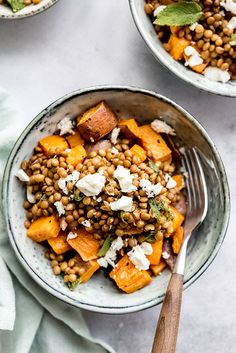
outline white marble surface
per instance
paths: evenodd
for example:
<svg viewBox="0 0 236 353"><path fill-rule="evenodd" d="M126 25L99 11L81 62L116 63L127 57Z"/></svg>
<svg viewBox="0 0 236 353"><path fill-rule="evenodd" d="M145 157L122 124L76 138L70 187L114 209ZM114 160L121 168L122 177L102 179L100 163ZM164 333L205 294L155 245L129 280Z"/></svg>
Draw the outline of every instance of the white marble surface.
<svg viewBox="0 0 236 353"><path fill-rule="evenodd" d="M22 128L42 109L57 98L75 89L96 84L112 83L134 85L154 90L171 98L188 110L203 124L215 142L221 154L227 170L231 186L232 208L232 215L235 215L236 187L235 171L236 167L236 138L236 99L225 98L207 94L187 85L167 72L150 54L138 33L131 17L127 0L61 0L58 4L42 14L32 18L15 22L0 21L0 85L12 93L20 111L19 120ZM211 353L236 353L236 324L235 313L236 305L235 262L236 239L235 235L236 219L232 216L231 223L226 239L218 256L206 273L190 288L184 293L184 297L178 348L178 353ZM93 334L105 340L114 346L118 353L135 352L146 353L150 350L159 308L157 307L138 313L119 316L102 315L85 312L85 316Z"/></svg>

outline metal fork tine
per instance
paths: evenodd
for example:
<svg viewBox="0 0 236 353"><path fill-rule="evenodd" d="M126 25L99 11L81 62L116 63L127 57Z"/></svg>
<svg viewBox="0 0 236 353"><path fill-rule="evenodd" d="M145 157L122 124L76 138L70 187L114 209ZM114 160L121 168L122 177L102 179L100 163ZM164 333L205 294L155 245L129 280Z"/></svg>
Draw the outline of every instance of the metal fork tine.
<svg viewBox="0 0 236 353"><path fill-rule="evenodd" d="M189 206L189 211L195 208L195 200L193 187L194 181L193 179L192 168L190 164L189 157L187 153L185 153L184 156L184 160L186 168L187 173L188 171L188 176L186 182L187 189L188 195L188 200L190 207Z"/></svg>
<svg viewBox="0 0 236 353"><path fill-rule="evenodd" d="M188 211L189 213L192 207L192 198L190 197L191 189L189 179L187 176L185 181L188 197ZM183 162L182 160L183 166L187 173L187 170L189 170L186 162L186 158L184 154Z"/></svg>

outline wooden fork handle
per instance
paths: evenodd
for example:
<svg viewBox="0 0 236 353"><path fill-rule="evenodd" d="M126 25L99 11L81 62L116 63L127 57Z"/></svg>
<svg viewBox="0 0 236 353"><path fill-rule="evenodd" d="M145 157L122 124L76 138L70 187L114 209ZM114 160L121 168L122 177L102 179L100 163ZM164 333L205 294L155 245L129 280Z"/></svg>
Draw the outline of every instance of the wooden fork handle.
<svg viewBox="0 0 236 353"><path fill-rule="evenodd" d="M154 340L152 349L152 353L175 353L179 324L183 287L183 275L175 273L173 273L171 277L165 297L160 314L157 326Z"/></svg>

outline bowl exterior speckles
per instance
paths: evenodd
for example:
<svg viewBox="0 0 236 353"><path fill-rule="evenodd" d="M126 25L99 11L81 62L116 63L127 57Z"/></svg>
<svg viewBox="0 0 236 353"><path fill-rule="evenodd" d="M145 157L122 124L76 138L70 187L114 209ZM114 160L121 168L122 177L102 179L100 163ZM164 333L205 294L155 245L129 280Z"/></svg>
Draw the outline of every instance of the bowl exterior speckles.
<svg viewBox="0 0 236 353"><path fill-rule="evenodd" d="M0 19L9 19L13 20L16 19L20 19L38 14L44 11L56 3L59 0L43 0L38 4L34 4L26 6L21 10L14 14L10 7L3 5L0 4Z"/></svg>
<svg viewBox="0 0 236 353"><path fill-rule="evenodd" d="M144 10L145 0L129 0L131 10L133 18L139 32L154 56L163 65L180 78L194 86L202 90L212 93L220 95L232 97L236 97L236 81L230 81L226 83L215 82L209 80L203 75L197 73L187 68L182 64L172 58L165 50L161 41L158 39L152 23L149 17Z"/></svg>
<svg viewBox="0 0 236 353"><path fill-rule="evenodd" d="M161 276L154 278L150 285L132 294L125 294L120 292L111 281L104 277L102 272L95 274L91 280L85 284L81 285L72 293L63 283L62 279L53 275L49 262L44 257L44 250L42 246L31 241L27 236L23 225L25 217L25 212L22 206L25 194L23 186L15 176L22 160L29 158L36 141L45 136L54 133L56 124L68 113L71 117L76 117L90 107L103 100L107 102L120 118L135 116L141 122L150 122L155 118L161 116L172 126L176 129L177 134L184 147L197 146L201 154L207 179L209 199L209 211L203 224L192 238L188 253L185 278L185 288L194 282L210 264L216 255L224 239L229 218L230 206L228 185L223 165L214 145L201 125L190 115L176 104L156 93L136 88L117 86L101 86L74 92L62 97L39 114L27 127L19 138L12 150L5 171L3 185L3 202L10 241L20 262L39 285L52 294L68 303L88 310L106 313L124 313L136 311L150 307L161 302L164 296L170 273L167 269Z"/></svg>

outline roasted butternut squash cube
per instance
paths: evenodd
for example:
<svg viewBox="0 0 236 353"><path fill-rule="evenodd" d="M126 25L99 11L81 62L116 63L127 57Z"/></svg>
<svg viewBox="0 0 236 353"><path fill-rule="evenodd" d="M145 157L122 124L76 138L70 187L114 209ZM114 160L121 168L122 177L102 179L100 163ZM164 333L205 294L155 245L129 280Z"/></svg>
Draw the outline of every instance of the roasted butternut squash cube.
<svg viewBox="0 0 236 353"><path fill-rule="evenodd" d="M184 216L181 214L179 212L175 207L169 205L168 207L173 217L172 221L173 231L174 232L181 226L184 220Z"/></svg>
<svg viewBox="0 0 236 353"><path fill-rule="evenodd" d="M58 219L54 216L50 216L48 217L42 217L38 219L32 223L27 231L27 236L36 242L41 242L52 238L56 238L58 236L60 229L60 225Z"/></svg>
<svg viewBox="0 0 236 353"><path fill-rule="evenodd" d="M148 259L151 265L158 265L160 263L162 254L163 242L163 238L162 238L151 244L153 250L152 254L147 256Z"/></svg>
<svg viewBox="0 0 236 353"><path fill-rule="evenodd" d="M74 134L71 134L66 137L66 139L69 144L70 148L73 148L79 145L84 145L84 141L81 136L78 130L79 129L75 129Z"/></svg>
<svg viewBox="0 0 236 353"><path fill-rule="evenodd" d="M51 247L56 254L62 254L70 250L72 250L72 248L68 243L66 239L67 239L67 236L65 232L61 231L60 231L59 235L55 238L48 239L48 242Z"/></svg>
<svg viewBox="0 0 236 353"><path fill-rule="evenodd" d="M78 145L78 146L72 148L68 153L66 160L66 162L70 165L76 166L79 162L80 164L86 156L86 151L82 145Z"/></svg>
<svg viewBox="0 0 236 353"><path fill-rule="evenodd" d="M68 144L66 140L62 136L56 135L52 135L41 139L39 142L39 144L43 150L44 152L48 157L60 154L64 152L68 147Z"/></svg>
<svg viewBox="0 0 236 353"><path fill-rule="evenodd" d="M86 262L82 260L80 256L78 255L76 255L73 259L75 263L75 266L79 268L80 282L80 283L84 283L88 281L92 276L100 267L100 266L96 260L91 260Z"/></svg>
<svg viewBox="0 0 236 353"><path fill-rule="evenodd" d="M191 69L196 72L198 73L202 73L205 69L208 64L208 62L203 63L205 62L201 63L203 64L194 65L196 66L191 66ZM184 58L186 62L189 60L189 56L187 56L184 52ZM197 50L199 53L199 49L195 46L193 46L195 50Z"/></svg>
<svg viewBox="0 0 236 353"><path fill-rule="evenodd" d="M175 254L178 254L180 250L181 245L182 245L184 234L183 227L179 227L174 233L173 236L173 240L172 247Z"/></svg>
<svg viewBox="0 0 236 353"><path fill-rule="evenodd" d="M133 139L138 137L138 128L139 128L135 119L133 118L125 120L120 120L119 122L119 126L121 130L122 133L128 138Z"/></svg>
<svg viewBox="0 0 236 353"><path fill-rule="evenodd" d="M130 149L133 154L134 155L138 157L139 157L140 161L143 162L146 160L147 156L146 151L140 146L136 144Z"/></svg>
<svg viewBox="0 0 236 353"><path fill-rule="evenodd" d="M183 38L180 38L172 34L170 37L168 42L170 49L169 53L176 61L183 59L184 54L184 50L191 42Z"/></svg>
<svg viewBox="0 0 236 353"><path fill-rule="evenodd" d="M173 181L174 179L176 183L179 190L182 190L183 189L185 185L183 176L181 175L175 175L172 177Z"/></svg>
<svg viewBox="0 0 236 353"><path fill-rule="evenodd" d="M130 260L128 256L126 254L116 265L112 271L111 271L109 276L114 280L119 288L123 291L127 293L131 293L136 291L144 287L152 281L152 279L148 271L144 270L138 270Z"/></svg>
<svg viewBox="0 0 236 353"><path fill-rule="evenodd" d="M159 275L167 266L166 262L162 260L161 260L159 264L157 265L152 265L150 266L151 270L155 276Z"/></svg>
<svg viewBox="0 0 236 353"><path fill-rule="evenodd" d="M152 151L154 161L164 161L168 160L171 156L171 151L162 137L152 129L150 125L144 125L140 127L139 126L138 135L145 150L149 150Z"/></svg>
<svg viewBox="0 0 236 353"><path fill-rule="evenodd" d="M88 141L93 142L97 141L112 131L116 127L118 122L116 116L105 102L102 102L97 105L93 107L88 110L80 117L78 117L78 128L81 135L84 139Z"/></svg>
<svg viewBox="0 0 236 353"><path fill-rule="evenodd" d="M87 232L84 228L81 228L72 232L77 234L77 238L69 239L67 240L70 246L75 250L76 250L83 260L83 261L87 261L92 260L97 258L97 255L100 248L100 244L98 240L95 239L93 235Z"/></svg>

